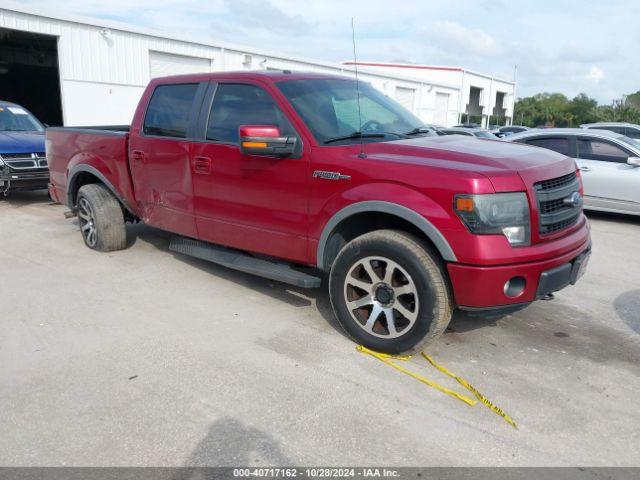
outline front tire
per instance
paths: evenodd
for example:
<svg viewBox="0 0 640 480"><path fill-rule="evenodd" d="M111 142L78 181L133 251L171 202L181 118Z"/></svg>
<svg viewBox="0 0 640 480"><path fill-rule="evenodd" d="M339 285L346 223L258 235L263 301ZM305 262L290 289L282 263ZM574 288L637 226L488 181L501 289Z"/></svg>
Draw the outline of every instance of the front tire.
<svg viewBox="0 0 640 480"><path fill-rule="evenodd" d="M99 251L106 252L124 249L126 245L126 231L124 217L120 203L104 185L98 184L89 184L81 187L78 192L77 205L78 218L82 236L86 245L90 248Z"/></svg>
<svg viewBox="0 0 640 480"><path fill-rule="evenodd" d="M453 302L443 264L437 256L416 237L402 231L380 230L365 234L348 243L339 253L332 266L329 279L329 288L332 306L339 322L348 335L361 345L376 351L394 354L422 348L441 334L450 322L453 310Z"/></svg>

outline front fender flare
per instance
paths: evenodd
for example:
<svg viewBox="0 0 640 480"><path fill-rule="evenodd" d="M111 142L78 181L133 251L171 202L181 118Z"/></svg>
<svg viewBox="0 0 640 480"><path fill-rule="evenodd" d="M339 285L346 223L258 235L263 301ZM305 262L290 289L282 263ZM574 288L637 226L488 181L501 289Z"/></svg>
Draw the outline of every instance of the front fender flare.
<svg viewBox="0 0 640 480"><path fill-rule="evenodd" d="M390 202L382 201L364 201L352 204L340 210L333 215L326 224L321 234L318 245L317 254L317 265L321 270L324 266L325 247L330 236L338 224L347 218L355 214L366 212L377 212L391 214L403 219L409 222L421 230L425 235L435 246L442 257L445 261L454 262L458 261L448 242L439 230L428 220L416 212L404 206Z"/></svg>

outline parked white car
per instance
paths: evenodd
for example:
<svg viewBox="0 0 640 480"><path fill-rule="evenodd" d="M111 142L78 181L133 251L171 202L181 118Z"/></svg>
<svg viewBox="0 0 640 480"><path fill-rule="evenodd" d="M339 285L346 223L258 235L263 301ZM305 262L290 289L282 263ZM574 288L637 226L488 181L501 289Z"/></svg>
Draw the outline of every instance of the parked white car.
<svg viewBox="0 0 640 480"><path fill-rule="evenodd" d="M640 139L640 125L630 123L616 122L600 122L596 123L583 124L579 126L582 128L587 129L609 130L617 133L621 134L633 139Z"/></svg>
<svg viewBox="0 0 640 480"><path fill-rule="evenodd" d="M574 158L581 172L584 186L584 209L640 215L640 141L608 130L556 128L523 132L504 139L505 141L516 142L549 149Z"/></svg>

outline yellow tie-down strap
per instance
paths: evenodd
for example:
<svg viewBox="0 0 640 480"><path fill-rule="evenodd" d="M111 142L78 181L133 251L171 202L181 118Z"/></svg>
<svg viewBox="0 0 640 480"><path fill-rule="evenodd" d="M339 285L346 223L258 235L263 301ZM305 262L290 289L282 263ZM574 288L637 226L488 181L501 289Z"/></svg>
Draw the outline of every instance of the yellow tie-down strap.
<svg viewBox="0 0 640 480"><path fill-rule="evenodd" d="M454 391L435 382L421 375L415 373L392 361L393 360L406 361L413 357L409 355L392 355L376 352L363 346L356 346L358 351L372 356L386 364L419 381L433 388L458 399L471 406L475 405L477 401L467 396ZM513 419L500 408L491 402L466 380L451 372L444 367L438 364L428 355L424 352L420 353L431 365L444 374L454 379L470 392L483 404L502 418L513 427L517 429L517 425Z"/></svg>

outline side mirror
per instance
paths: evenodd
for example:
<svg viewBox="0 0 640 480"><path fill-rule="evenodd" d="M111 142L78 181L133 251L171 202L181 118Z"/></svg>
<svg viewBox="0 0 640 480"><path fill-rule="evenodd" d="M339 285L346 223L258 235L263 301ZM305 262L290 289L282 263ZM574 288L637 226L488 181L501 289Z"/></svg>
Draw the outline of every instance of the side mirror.
<svg viewBox="0 0 640 480"><path fill-rule="evenodd" d="M285 157L291 156L294 153L296 145L296 137L292 137L282 136L278 127L266 125L243 125L239 127L240 147L242 154L249 155L255 155Z"/></svg>
<svg viewBox="0 0 640 480"><path fill-rule="evenodd" d="M629 157L627 161L627 164L632 165L630 166L640 167L640 158L638 157Z"/></svg>

